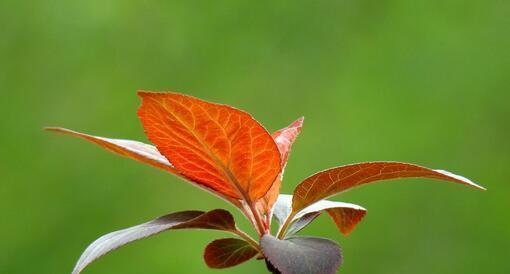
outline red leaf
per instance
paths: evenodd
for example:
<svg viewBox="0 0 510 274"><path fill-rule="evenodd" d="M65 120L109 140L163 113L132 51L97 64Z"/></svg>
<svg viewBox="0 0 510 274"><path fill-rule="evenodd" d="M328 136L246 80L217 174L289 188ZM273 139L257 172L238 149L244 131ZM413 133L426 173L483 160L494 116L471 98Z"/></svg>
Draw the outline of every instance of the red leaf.
<svg viewBox="0 0 510 274"><path fill-rule="evenodd" d="M90 135L59 127L47 127L46 130L67 134L81 138L98 145L116 154L136 160L167 171L177 176L187 180L187 178L181 174L179 172L164 156L160 154L156 147L136 141L120 139L114 139ZM232 198L211 190L211 189L206 186L191 182L195 185L218 196L223 199L230 202L239 208L241 206L238 200Z"/></svg>
<svg viewBox="0 0 510 274"><path fill-rule="evenodd" d="M267 131L247 113L228 106L206 102L193 97L175 93L160 93L138 92L142 99L142 104L138 112L147 136L156 146L161 153L185 176L194 181L232 198L255 201L266 194L281 169L279 152L275 143Z"/></svg>
<svg viewBox="0 0 510 274"><path fill-rule="evenodd" d="M282 167L285 167L290 153L291 147L293 143L301 131L305 117L301 117L288 126L277 131L272 134L274 140L277 145L281 155L281 159Z"/></svg>
<svg viewBox="0 0 510 274"><path fill-rule="evenodd" d="M293 212L298 212L311 204L322 199L345 191L357 186L383 180L401 178L427 178L438 179L462 184L484 190L484 188L472 182L468 179L442 170L433 170L412 164L395 162L369 162L365 163L355 164L329 169L315 174L306 179L296 187L293 197Z"/></svg>
<svg viewBox="0 0 510 274"><path fill-rule="evenodd" d="M365 215L367 211L362 207L354 204L327 200L321 200L307 207L298 213L294 218L295 219L299 220L310 214L316 213L320 213L325 210L328 213L335 223L340 232L347 236L362 219Z"/></svg>
<svg viewBox="0 0 510 274"><path fill-rule="evenodd" d="M281 163L282 169L279 175L276 179L271 187L264 197L259 201L259 210L263 213L267 215L271 210L279 194L284 170L290 153L291 147L297 137L301 131L303 125L304 117L301 117L288 126L277 131L272 134L273 139L277 145L281 155Z"/></svg>
<svg viewBox="0 0 510 274"><path fill-rule="evenodd" d="M79 137L96 144L106 149L122 156L126 157L151 165L168 171L174 174L178 173L177 171L164 156L160 154L156 147L136 141L119 139L112 139L90 135L59 127L47 127L46 130L48 130L71 135Z"/></svg>
<svg viewBox="0 0 510 274"><path fill-rule="evenodd" d="M338 229L346 236L350 234L357 224L362 220L366 213L366 210L362 210L344 207L338 207L326 209L327 213L328 213L335 223Z"/></svg>
<svg viewBox="0 0 510 274"><path fill-rule="evenodd" d="M242 263L249 260L259 252L247 242L243 240L234 238L225 238L216 240L208 244L205 250L204 255L204 259L206 263L210 268L214 268L218 269L231 267Z"/></svg>

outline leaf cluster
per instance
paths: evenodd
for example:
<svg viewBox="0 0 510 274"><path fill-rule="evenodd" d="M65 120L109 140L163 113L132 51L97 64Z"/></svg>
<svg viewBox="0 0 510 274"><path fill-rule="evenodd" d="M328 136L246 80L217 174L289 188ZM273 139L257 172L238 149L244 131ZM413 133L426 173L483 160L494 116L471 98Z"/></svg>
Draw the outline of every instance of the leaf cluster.
<svg viewBox="0 0 510 274"><path fill-rule="evenodd" d="M109 252L129 243L166 231L178 229L208 229L225 231L235 237L216 239L205 247L204 260L210 268L223 268L235 266L253 258L264 259L270 272L277 273L318 273L322 274L335 273L342 263L341 249L334 241L316 237L302 237L295 235L325 211L342 234L348 235L363 218L367 212L362 206L325 199L364 184L399 178L431 178L457 183L480 189L484 188L463 177L441 170L435 170L408 163L392 162L368 162L330 168L312 175L297 185L292 195L279 194L284 171L292 145L303 127L303 117L271 134L248 113L225 105L212 103L178 93L158 93L141 91L137 94L143 99L138 114L148 138L154 145L129 140L105 138L56 127L46 129L68 134L85 139L115 153L164 170L229 202L241 211L252 224L257 237L253 238L237 226L231 213L222 209L215 209L207 212L195 210L171 213L145 223L104 235L88 246L79 259L72 273L78 274L90 263ZM270 229L273 218L278 224L278 229L274 234Z"/></svg>

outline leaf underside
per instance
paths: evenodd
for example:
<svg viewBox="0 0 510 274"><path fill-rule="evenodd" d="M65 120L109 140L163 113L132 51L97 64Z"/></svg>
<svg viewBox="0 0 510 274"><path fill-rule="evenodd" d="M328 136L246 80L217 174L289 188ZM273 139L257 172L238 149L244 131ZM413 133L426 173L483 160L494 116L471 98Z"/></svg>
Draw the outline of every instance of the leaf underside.
<svg viewBox="0 0 510 274"><path fill-rule="evenodd" d="M268 132L254 119L247 113L225 105L210 103L190 96L174 93L156 93L140 91L139 95L142 99L142 104L138 110L138 114L147 136L163 155L184 175L191 180L204 185L222 194L235 199L247 199L254 202L266 194L281 169L280 162L280 154L274 141Z"/></svg>
<svg viewBox="0 0 510 274"><path fill-rule="evenodd" d="M412 164L395 162L368 162L366 163L354 164L330 169L317 173L309 177L299 184L294 191L293 200L293 212L298 212L310 205L320 200L345 191L358 186L383 180L402 178L427 178L443 180L462 184L484 190L484 188L461 176L442 170L434 170Z"/></svg>
<svg viewBox="0 0 510 274"><path fill-rule="evenodd" d="M362 219L366 213L366 209L355 204L340 202L325 200L320 200L297 213L293 218L292 223L284 234L289 235L295 234L305 227L323 212L326 211L333 220L342 234L348 235ZM273 209L273 213L276 220L280 226L283 224L292 211L292 195L280 194L276 203Z"/></svg>
<svg viewBox="0 0 510 274"><path fill-rule="evenodd" d="M321 211L314 211L316 212L311 212L302 216L302 217L296 219L289 227L285 233L286 236L293 235L297 233L303 229L314 220L321 214Z"/></svg>
<svg viewBox="0 0 510 274"><path fill-rule="evenodd" d="M280 240L270 235L264 235L261 239L261 244L262 250L268 261L283 274L332 274L336 272L342 262L341 251L340 247L334 242L327 239L311 237L296 237Z"/></svg>
<svg viewBox="0 0 510 274"><path fill-rule="evenodd" d="M234 238L225 238L216 240L208 244L204 252L204 259L207 265L211 268L216 268L218 269L232 267L247 261L255 256L259 252L252 247L249 243L243 240Z"/></svg>
<svg viewBox="0 0 510 274"><path fill-rule="evenodd" d="M231 231L235 229L235 224L232 216L228 211L220 209L216 209L208 212L198 211L185 211L173 213L163 216L149 222L107 234L101 237L88 246L79 259L74 268L72 274L78 274L91 263L97 259L114 250L131 242L152 236L167 230L191 228Z"/></svg>
<svg viewBox="0 0 510 274"><path fill-rule="evenodd" d="M156 147L151 145L136 141L121 139L115 139L95 136L59 127L47 127L46 130L62 133L81 138L90 142L97 144L97 145L117 154L167 171L181 178L185 179L195 185L233 204L238 207L240 207L239 201L230 197L223 195L212 190L206 186L198 184L189 180L181 174L179 172L164 156L160 154Z"/></svg>
<svg viewBox="0 0 510 274"><path fill-rule="evenodd" d="M96 144L114 153L163 169L175 174L179 173L164 156L160 154L156 147L136 141L130 140L106 138L104 137L95 136L59 127L47 127L46 130L67 134L81 138Z"/></svg>

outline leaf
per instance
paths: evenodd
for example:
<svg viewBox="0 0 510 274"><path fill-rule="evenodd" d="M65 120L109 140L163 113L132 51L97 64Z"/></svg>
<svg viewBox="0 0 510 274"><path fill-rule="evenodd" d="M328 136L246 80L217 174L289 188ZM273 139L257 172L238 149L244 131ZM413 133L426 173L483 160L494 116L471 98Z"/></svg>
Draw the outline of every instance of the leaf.
<svg viewBox="0 0 510 274"><path fill-rule="evenodd" d="M269 190L263 198L259 200L258 206L260 211L265 214L268 214L271 210L279 194L283 175L285 166L286 166L292 145L299 134L303 125L304 117L301 117L288 126L277 131L272 134L272 136L279 149L281 157L281 164L282 168L280 173Z"/></svg>
<svg viewBox="0 0 510 274"><path fill-rule="evenodd" d="M204 259L207 265L211 268L216 268L218 269L231 267L242 263L249 260L259 252L247 242L243 240L234 238L225 238L216 240L208 244L205 250L204 255Z"/></svg>
<svg viewBox="0 0 510 274"><path fill-rule="evenodd" d="M290 153L291 147L297 137L301 131L304 121L304 117L300 117L290 125L275 132L271 135L275 141L277 145L281 155L281 161L282 167L285 167Z"/></svg>
<svg viewBox="0 0 510 274"><path fill-rule="evenodd" d="M191 180L208 187L227 196L237 199L245 199L249 202L255 201L264 196L281 170L279 151L274 141L266 130L248 114L228 106L206 102L193 97L175 93L155 93L139 91L139 95L142 99L142 104L137 112L148 137L156 146L161 153L183 174Z"/></svg>
<svg viewBox="0 0 510 274"><path fill-rule="evenodd" d="M281 274L281 272L272 265L269 261L262 256L261 259L265 259L266 260L264 260L268 271L272 273L273 274ZM257 259L259 259L258 257Z"/></svg>
<svg viewBox="0 0 510 274"><path fill-rule="evenodd" d="M120 139L114 139L90 135L68 129L57 127L47 127L44 129L51 131L67 134L81 138L96 144L116 154L136 160L167 171L177 176L187 180L187 178L180 174L178 170L162 155L159 152L156 147L136 141ZM240 207L239 201L211 190L205 186L191 182L195 185L239 207Z"/></svg>
<svg viewBox="0 0 510 274"><path fill-rule="evenodd" d="M79 273L92 262L113 250L132 242L138 240L172 229L196 228L205 229L224 230L230 232L236 229L233 217L228 211L220 209L216 209L208 212L198 211L185 211L173 213L163 216L149 222L132 227L107 234L101 237L88 246L79 259L72 273L77 274Z"/></svg>
<svg viewBox="0 0 510 274"><path fill-rule="evenodd" d="M181 229L185 228L187 229L191 228L202 229L210 229L217 230L232 231L236 230L235 223L232 215L228 211L221 209L216 209L204 213L201 215L189 221L177 224L171 228L174 229Z"/></svg>
<svg viewBox="0 0 510 274"><path fill-rule="evenodd" d="M280 240L270 235L266 234L261 239L261 244L262 250L268 261L283 274L332 274L336 272L342 262L341 251L339 246L334 242L327 239L311 237L296 237Z"/></svg>
<svg viewBox="0 0 510 274"><path fill-rule="evenodd" d="M346 236L350 234L355 227L363 218L366 214L367 211L363 209L353 209L345 207L337 207L331 208L326 209L327 212L333 220L340 231L342 233Z"/></svg>
<svg viewBox="0 0 510 274"><path fill-rule="evenodd" d="M286 232L287 235L291 235L296 233L305 227L324 211L326 211L331 216L337 227L344 235L348 235L361 220L366 213L366 209L360 206L354 204L325 200L320 200L297 213L293 218L292 223L289 227ZM292 195L280 194L273 210L274 217L281 226L292 212Z"/></svg>
<svg viewBox="0 0 510 274"><path fill-rule="evenodd" d="M484 188L461 176L442 170L434 170L412 164L395 162L368 162L338 167L319 172L307 178L295 188L293 199L293 212L298 212L310 205L320 200L345 191L358 186L382 180L402 178L426 178L439 179L462 184L484 190Z"/></svg>
<svg viewBox="0 0 510 274"><path fill-rule="evenodd" d="M172 165L164 156L160 154L156 147L136 141L119 139L112 139L90 135L59 127L47 127L44 129L51 131L67 134L85 139L86 140L94 143L110 151L120 155L166 170L174 174L178 173L176 169Z"/></svg>
<svg viewBox="0 0 510 274"><path fill-rule="evenodd" d="M311 212L295 220L289 227L285 233L288 237L288 235L293 235L299 232L314 220L321 214L321 211L314 211L316 212Z"/></svg>

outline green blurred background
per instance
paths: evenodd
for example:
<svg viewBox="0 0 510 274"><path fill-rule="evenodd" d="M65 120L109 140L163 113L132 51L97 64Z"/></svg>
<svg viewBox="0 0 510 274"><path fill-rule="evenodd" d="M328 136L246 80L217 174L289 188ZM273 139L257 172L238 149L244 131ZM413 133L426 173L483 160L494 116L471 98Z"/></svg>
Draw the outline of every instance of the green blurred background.
<svg viewBox="0 0 510 274"><path fill-rule="evenodd" d="M343 247L345 260L340 273L509 273L510 229L508 167L510 163L510 1L372 1L368 0L316 1L32 1L1 0L0 7L0 78L1 106L0 273L69 273L83 249L100 235L182 209L232 208L214 197L159 170L114 155L81 140L41 131L43 126L58 125L102 136L146 140L135 112L140 102L135 90L177 91L247 110L272 132L302 115L306 117L304 130L295 144L286 173L283 190L288 193L303 178L319 170L347 163L376 160L400 160L448 170L468 177L490 189L484 193L466 187L429 180L403 180L364 187L333 198L364 205L370 212L349 238L341 235L326 215L302 232L335 239ZM174 231L127 246L94 263L83 273L222 273L208 269L201 258L204 246L215 238L228 236L216 231ZM265 273L263 264L254 260L223 273ZM234 212L242 227L248 228L238 212Z"/></svg>

